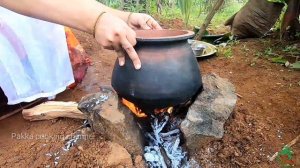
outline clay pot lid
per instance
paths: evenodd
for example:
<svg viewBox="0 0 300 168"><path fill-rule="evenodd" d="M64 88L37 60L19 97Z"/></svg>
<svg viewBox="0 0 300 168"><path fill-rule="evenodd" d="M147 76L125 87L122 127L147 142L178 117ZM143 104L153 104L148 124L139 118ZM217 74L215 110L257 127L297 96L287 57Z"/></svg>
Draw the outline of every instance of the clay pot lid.
<svg viewBox="0 0 300 168"><path fill-rule="evenodd" d="M170 30L164 29L162 30L136 30L136 37L137 41L146 42L159 42L170 41L174 41L185 40L194 37L194 32L186 30Z"/></svg>

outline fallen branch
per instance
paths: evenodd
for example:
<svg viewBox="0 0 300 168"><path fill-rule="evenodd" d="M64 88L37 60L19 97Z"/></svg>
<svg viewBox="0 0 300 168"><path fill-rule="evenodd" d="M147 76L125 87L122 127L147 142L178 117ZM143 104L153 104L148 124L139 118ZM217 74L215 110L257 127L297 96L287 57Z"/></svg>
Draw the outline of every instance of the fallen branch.
<svg viewBox="0 0 300 168"><path fill-rule="evenodd" d="M224 0L218 0L215 4L212 9L207 16L198 33L196 34L195 39L197 40L201 40L203 35L204 35L205 31L206 30L208 26L215 14L221 6L223 4Z"/></svg>
<svg viewBox="0 0 300 168"><path fill-rule="evenodd" d="M300 135L299 135L291 141L285 146L290 147L297 143L297 142L300 138ZM271 156L269 160L272 161L278 156L279 152L276 152L272 157Z"/></svg>
<svg viewBox="0 0 300 168"><path fill-rule="evenodd" d="M22 112L24 119L32 121L43 120L48 120L57 118L62 117L72 118L81 119L85 119L85 117L83 113L77 109L77 105L79 105L75 102L65 102L53 101L49 101L29 109L24 109Z"/></svg>

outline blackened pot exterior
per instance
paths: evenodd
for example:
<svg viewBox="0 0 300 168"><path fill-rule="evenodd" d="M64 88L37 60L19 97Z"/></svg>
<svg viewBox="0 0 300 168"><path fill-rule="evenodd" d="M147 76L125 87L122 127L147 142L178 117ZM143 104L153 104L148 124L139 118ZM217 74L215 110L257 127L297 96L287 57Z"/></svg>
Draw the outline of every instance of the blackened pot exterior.
<svg viewBox="0 0 300 168"><path fill-rule="evenodd" d="M158 38L139 38L139 33L137 33L138 39L135 48L142 63L142 68L139 70L135 70L133 64L127 55L124 66L119 66L118 61L115 64L112 76L112 86L120 96L128 100L141 107L158 108L163 108L177 105L186 102L202 88L202 82L200 72L197 61L190 46L187 42L187 39L191 37L190 31L187 35L183 34L188 31L182 31L180 36L171 37L165 38L164 37Z"/></svg>

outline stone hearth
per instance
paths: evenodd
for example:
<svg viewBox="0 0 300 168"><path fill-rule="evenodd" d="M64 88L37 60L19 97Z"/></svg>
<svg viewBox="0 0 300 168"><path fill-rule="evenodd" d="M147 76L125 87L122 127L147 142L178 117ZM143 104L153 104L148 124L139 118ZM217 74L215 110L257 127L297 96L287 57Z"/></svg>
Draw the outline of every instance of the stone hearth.
<svg viewBox="0 0 300 168"><path fill-rule="evenodd" d="M203 75L203 92L199 94L188 110L185 119L180 123L180 128L184 135L185 141L185 145L189 151L197 150L212 141L223 137L224 133L224 124L228 119L234 109L237 99L234 87L227 79L224 79L215 74ZM144 137L139 125L136 121L134 114L123 104L121 102L116 93L110 88L102 88L100 92L86 96L80 102L78 107L87 117L93 131L99 134L105 138L119 144L127 149L130 154L135 155L143 155L143 151Z"/></svg>

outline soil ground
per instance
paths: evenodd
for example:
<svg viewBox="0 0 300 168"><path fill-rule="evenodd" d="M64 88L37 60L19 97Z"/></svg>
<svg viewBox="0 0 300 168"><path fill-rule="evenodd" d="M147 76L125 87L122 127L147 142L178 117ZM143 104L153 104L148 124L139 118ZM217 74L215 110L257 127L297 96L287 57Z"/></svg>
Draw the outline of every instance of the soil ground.
<svg viewBox="0 0 300 168"><path fill-rule="evenodd" d="M224 78L228 78L236 87L236 91L240 96L232 116L225 126L226 133L222 139L213 141L199 152L190 154L204 167L281 167L277 161L269 162L268 158L281 149L286 144L300 134L300 72L292 70L271 62L263 58L258 58L254 55L259 51L263 52L266 46L263 40L251 39L238 42L232 46L232 58L226 58L221 52L216 56L198 60L202 74L214 73ZM55 157L48 156L60 151L64 143L62 139L78 129L82 124L82 120L68 119L59 119L48 121L29 122L24 120L21 114L17 114L0 122L0 167L53 167ZM110 85L111 74L116 57L114 52L101 49L90 35L75 30L75 33L86 51L92 58L93 64L88 70L87 75L82 83L73 90L68 90L57 96L55 100L72 101L79 101L85 94L97 92L100 86ZM110 151L109 142L97 136L82 142L80 147L76 147L65 153L60 155L58 167L108 167L100 160L105 158ZM300 167L300 142L291 147L294 153L292 160L296 167ZM177 23L176 28L183 26ZM143 166L136 163L137 168ZM126 167L126 165L119 165L119 167ZM131 157L136 161L136 156Z"/></svg>

